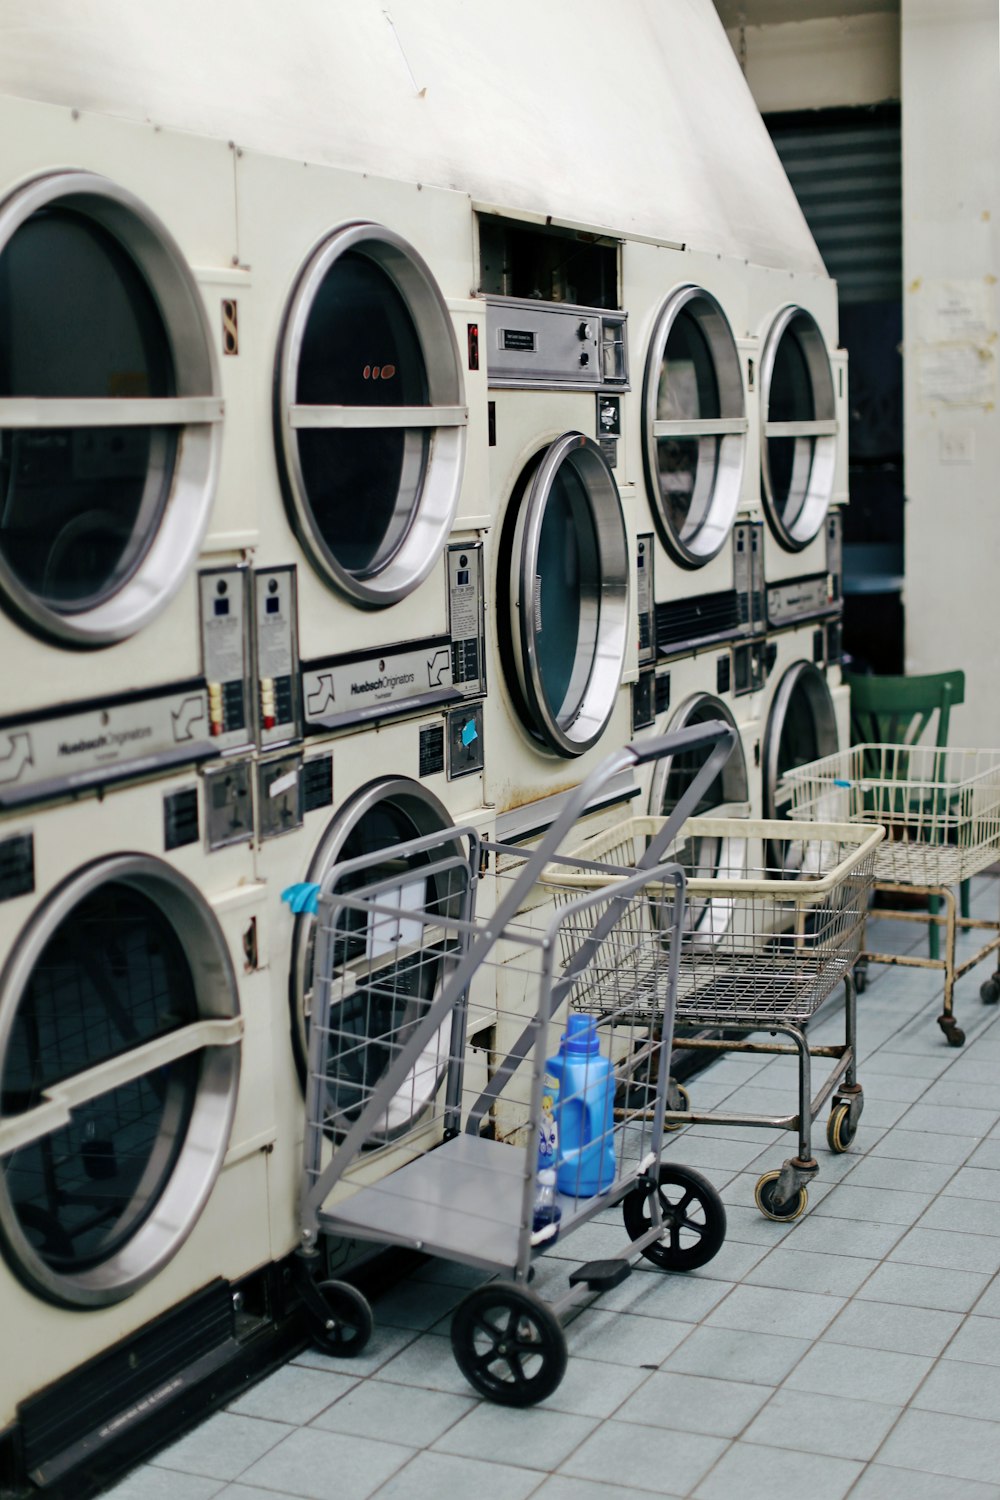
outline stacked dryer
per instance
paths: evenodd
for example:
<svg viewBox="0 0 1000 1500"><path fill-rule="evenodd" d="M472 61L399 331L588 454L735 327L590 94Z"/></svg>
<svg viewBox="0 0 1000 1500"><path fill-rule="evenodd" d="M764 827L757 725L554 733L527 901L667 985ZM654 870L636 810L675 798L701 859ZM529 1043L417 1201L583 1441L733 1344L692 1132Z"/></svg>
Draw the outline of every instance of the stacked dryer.
<svg viewBox="0 0 1000 1500"><path fill-rule="evenodd" d="M846 353L837 347L836 285L828 279L751 268L751 319L759 340L759 438L767 640L761 766L761 803L764 817L779 814L776 798L781 779L791 767L830 753L849 742L849 693L841 683L842 548L840 506L848 501Z"/></svg>
<svg viewBox="0 0 1000 1500"><path fill-rule="evenodd" d="M620 296L620 250L617 242L490 214L478 215L479 275L486 334L484 354L489 390L489 490L493 531L490 581L494 603L487 795L496 808L498 836L505 840L529 838L551 823L567 789L579 783L603 755L629 738L629 690L623 684L631 646L628 540L615 469L619 403L629 378L629 329Z"/></svg>
<svg viewBox="0 0 1000 1500"><path fill-rule="evenodd" d="M0 742L0 1293L8 1357L0 1374L0 1430L19 1420L25 1467L49 1480L102 1442L94 1433L114 1415L118 1436L138 1417L136 1402L174 1372L162 1352L197 1337L204 1370L233 1352L232 1283L271 1259L265 1153L275 1135L265 979L257 963L266 917L254 875L248 802L235 795L219 820L215 800L230 781L245 787L251 731L247 572L243 551L256 534L247 453L235 434L243 367L225 345L239 278L231 267L237 236L229 148L7 99L0 101L6 178L0 190L0 630L6 700ZM148 1335L146 1362L50 1399L38 1391L159 1319L164 1337Z"/></svg>
<svg viewBox="0 0 1000 1500"><path fill-rule="evenodd" d="M470 820L485 834L483 801L487 496L485 373L480 367L482 307L468 300L472 277L468 199L462 195L244 152L237 163L241 245L253 269L251 334L256 348L252 405L261 520L253 588L258 664L259 755L255 763L256 873L268 892L274 1077L281 1138L270 1162L273 1254L295 1249L309 1015L313 993L313 917L292 915L280 893L297 880L322 881L338 862ZM442 1036L393 1099L384 1131L371 1139L353 1176L370 1180L439 1139L440 1117L431 1109L447 1061L448 1037ZM433 992L400 982L392 1015L361 989L337 1025L358 1031L353 1084L369 1087L390 1062L382 1038L418 1021Z"/></svg>
<svg viewBox="0 0 1000 1500"><path fill-rule="evenodd" d="M754 345L747 338L746 265L665 247L629 244L626 253L626 296L643 365L629 402L630 452L637 482L630 487L636 576L639 671L633 692L632 729L638 735L660 734L719 718L738 726L741 739L724 773L703 798L698 812L745 816L755 809L754 785L759 751L763 610L759 527L746 515L753 498ZM670 759L645 772L641 808L656 816L670 812L704 757L697 755ZM708 848L695 857L703 865Z"/></svg>

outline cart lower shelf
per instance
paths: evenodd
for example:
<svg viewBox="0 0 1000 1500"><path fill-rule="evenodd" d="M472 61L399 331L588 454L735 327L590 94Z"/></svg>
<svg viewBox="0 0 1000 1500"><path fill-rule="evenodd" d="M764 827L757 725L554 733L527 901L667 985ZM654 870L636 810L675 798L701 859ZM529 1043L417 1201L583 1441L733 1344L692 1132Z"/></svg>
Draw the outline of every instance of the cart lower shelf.
<svg viewBox="0 0 1000 1500"><path fill-rule="evenodd" d="M525 1187L526 1152L521 1148L469 1134L459 1134L373 1185L356 1190L349 1198L319 1212L318 1219L322 1232L396 1244L490 1270L510 1269L516 1266ZM557 1195L562 1214L560 1236L623 1197L633 1184L640 1168L637 1162L635 1170L616 1177L613 1188L597 1197L576 1199Z"/></svg>

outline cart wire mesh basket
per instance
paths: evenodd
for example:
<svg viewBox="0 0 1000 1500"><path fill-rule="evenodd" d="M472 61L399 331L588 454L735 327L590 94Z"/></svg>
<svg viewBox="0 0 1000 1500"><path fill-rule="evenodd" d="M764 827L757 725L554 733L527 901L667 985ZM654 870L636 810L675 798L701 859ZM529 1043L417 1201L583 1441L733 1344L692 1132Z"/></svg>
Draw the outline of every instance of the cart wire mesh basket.
<svg viewBox="0 0 1000 1500"><path fill-rule="evenodd" d="M776 1018L804 1023L843 980L859 953L882 829L848 824L704 817L689 819L668 853L687 873L687 903L682 930L676 1020L686 1025L767 1025ZM664 822L659 817L637 817L615 825L574 850L574 857L629 867ZM649 986L637 986L634 1003L639 1010L646 1008ZM564 878L564 886L579 888L587 877Z"/></svg>
<svg viewBox="0 0 1000 1500"><path fill-rule="evenodd" d="M972 877L1000 858L1000 750L864 743L788 771L779 798L796 818L884 825L887 837L876 855L876 880L927 887L955 885Z"/></svg>

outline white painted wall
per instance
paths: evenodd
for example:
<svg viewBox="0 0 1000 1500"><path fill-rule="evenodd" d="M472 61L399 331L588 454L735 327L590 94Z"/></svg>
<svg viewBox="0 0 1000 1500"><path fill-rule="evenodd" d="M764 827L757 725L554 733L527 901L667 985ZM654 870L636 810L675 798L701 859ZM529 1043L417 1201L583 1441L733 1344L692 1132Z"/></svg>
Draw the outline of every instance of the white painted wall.
<svg viewBox="0 0 1000 1500"><path fill-rule="evenodd" d="M747 82L762 113L871 104L900 98L899 50L900 15L884 12L848 15L778 23L729 28L728 35L736 55L744 59Z"/></svg>
<svg viewBox="0 0 1000 1500"><path fill-rule="evenodd" d="M996 277L1000 274L1000 27L996 0L902 0L905 408L907 672L965 668L967 704L953 715L952 744L1000 746L1000 660L997 601L1000 596L1000 414L998 410Z"/></svg>

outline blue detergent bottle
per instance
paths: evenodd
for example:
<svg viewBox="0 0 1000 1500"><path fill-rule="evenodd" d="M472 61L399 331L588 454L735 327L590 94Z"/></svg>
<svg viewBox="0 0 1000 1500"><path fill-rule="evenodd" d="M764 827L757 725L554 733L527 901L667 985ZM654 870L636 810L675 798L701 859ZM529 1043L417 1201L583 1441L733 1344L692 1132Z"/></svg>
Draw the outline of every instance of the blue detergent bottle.
<svg viewBox="0 0 1000 1500"><path fill-rule="evenodd" d="M610 1061L601 1055L596 1020L590 1016L572 1013L568 1018L558 1054L545 1062L546 1072L558 1081L559 1091L555 1107L558 1141L557 1185L560 1193L572 1197L592 1197L610 1187L615 1177L615 1152L613 1130L614 1075Z"/></svg>

